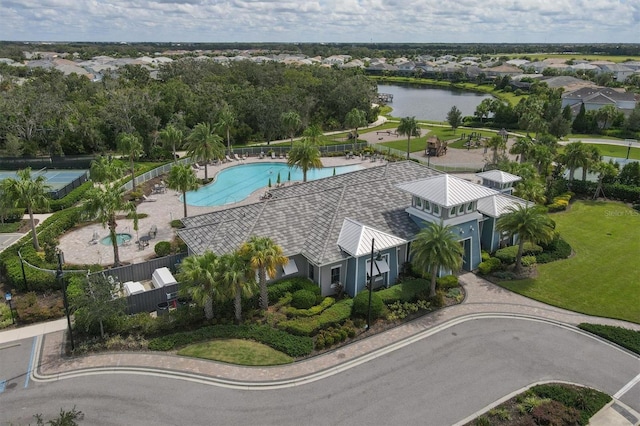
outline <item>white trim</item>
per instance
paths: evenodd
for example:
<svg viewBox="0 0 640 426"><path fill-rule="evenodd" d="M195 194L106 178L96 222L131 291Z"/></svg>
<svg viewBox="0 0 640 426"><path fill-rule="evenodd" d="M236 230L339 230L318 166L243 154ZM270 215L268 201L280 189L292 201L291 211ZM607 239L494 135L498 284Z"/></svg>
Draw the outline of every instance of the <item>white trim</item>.
<svg viewBox="0 0 640 426"><path fill-rule="evenodd" d="M339 282L342 274L341 267L342 269L342 264L339 264L339 265L331 267L330 270L330 284L333 284L334 281L332 280L333 274L333 270L337 269L341 269L340 270L338 274L338 280Z"/></svg>

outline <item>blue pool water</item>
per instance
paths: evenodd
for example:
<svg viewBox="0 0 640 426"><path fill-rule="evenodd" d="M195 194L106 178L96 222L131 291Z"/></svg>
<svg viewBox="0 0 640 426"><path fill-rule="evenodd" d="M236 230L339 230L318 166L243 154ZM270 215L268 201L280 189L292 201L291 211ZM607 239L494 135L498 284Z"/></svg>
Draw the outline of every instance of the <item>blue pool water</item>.
<svg viewBox="0 0 640 426"><path fill-rule="evenodd" d="M116 236L117 245L119 246L123 244L126 241L128 241L132 239L132 235L127 233L117 233ZM108 236L101 239L100 243L104 245L112 245L112 243L111 236Z"/></svg>
<svg viewBox="0 0 640 426"><path fill-rule="evenodd" d="M245 200L252 193L261 188L267 188L270 178L272 187L276 186L279 173L281 183L288 183L290 172L291 181L302 181L303 177L301 169L291 168L285 163L263 162L259 163L243 164L227 168L218 173L213 182L195 191L191 191L186 193L187 204L194 206L220 206ZM333 167L309 170L307 174L307 181L332 176L334 171ZM361 165L335 166L335 175L362 169Z"/></svg>

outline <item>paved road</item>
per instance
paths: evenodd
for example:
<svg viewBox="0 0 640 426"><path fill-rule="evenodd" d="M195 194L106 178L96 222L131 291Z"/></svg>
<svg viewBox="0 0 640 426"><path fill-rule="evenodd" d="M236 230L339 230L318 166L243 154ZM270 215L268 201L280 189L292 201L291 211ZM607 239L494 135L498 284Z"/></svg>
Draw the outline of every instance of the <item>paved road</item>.
<svg viewBox="0 0 640 426"><path fill-rule="evenodd" d="M210 424L237 425L254 424L269 425L330 424L334 425L369 424L375 425L406 424L451 425L482 409L493 402L534 382L558 380L581 383L614 395L640 372L638 358L575 330L549 323L522 319L480 318L454 325L410 345L383 355L353 368L312 383L277 390L238 390L152 375L102 374L60 380L49 383L31 383L28 388L19 387L0 393L0 423L26 424L35 412L54 417L61 408L70 409L74 405L85 414L85 423L94 425L133 424ZM639 412L638 384L620 398Z"/></svg>

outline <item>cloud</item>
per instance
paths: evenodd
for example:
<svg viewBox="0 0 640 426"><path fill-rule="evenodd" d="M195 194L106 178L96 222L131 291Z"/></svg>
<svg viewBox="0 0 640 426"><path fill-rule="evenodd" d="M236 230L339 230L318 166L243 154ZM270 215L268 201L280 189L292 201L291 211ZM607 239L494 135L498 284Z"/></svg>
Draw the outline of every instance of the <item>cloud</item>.
<svg viewBox="0 0 640 426"><path fill-rule="evenodd" d="M640 31L640 6L636 0L462 0L439 2L428 0L415 0L409 3L403 0L317 0L313 1L277 0L6 0L0 3L0 14L3 18L0 34L2 40L85 41L179 41L223 42L227 41L344 42L531 42L637 42Z"/></svg>

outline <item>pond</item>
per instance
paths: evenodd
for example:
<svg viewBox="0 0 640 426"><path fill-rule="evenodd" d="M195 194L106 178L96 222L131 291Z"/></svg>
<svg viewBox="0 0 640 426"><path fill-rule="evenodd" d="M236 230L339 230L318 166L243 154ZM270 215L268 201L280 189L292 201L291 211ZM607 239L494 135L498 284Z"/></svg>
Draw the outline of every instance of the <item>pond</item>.
<svg viewBox="0 0 640 426"><path fill-rule="evenodd" d="M446 115L454 105L461 110L463 117L473 115L477 106L485 99L491 99L493 96L474 92L458 90L422 85L378 84L378 93L386 93L393 94L393 101L387 105L393 108L391 115L398 118L413 116L420 120L446 121Z"/></svg>

